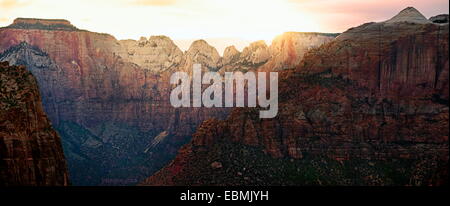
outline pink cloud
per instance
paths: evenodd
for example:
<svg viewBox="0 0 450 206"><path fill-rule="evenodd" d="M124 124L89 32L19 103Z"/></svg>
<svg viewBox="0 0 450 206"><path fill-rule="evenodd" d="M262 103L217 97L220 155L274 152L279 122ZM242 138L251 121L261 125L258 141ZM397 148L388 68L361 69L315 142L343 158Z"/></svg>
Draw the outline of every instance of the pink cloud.
<svg viewBox="0 0 450 206"><path fill-rule="evenodd" d="M341 32L351 27L357 26L363 23L374 21L382 21L390 18L406 7L413 6L425 15L425 16L430 17L435 15L449 12L449 2L446 0L404 0L400 1L386 0L366 0L364 1L358 0L289 0L295 7L304 12L308 12L317 18L318 22L323 26L325 30L332 32Z"/></svg>

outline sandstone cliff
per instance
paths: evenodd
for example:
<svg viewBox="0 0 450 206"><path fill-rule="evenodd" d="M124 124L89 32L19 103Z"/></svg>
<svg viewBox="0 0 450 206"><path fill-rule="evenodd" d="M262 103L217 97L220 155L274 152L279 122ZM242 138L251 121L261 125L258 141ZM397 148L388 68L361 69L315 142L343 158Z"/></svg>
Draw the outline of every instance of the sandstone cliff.
<svg viewBox="0 0 450 206"><path fill-rule="evenodd" d="M54 130L43 109L39 92L37 82L30 72L23 67L9 66L8 62L0 62L0 186L65 186L69 184L68 173L59 135Z"/></svg>
<svg viewBox="0 0 450 206"><path fill-rule="evenodd" d="M312 49L320 46L333 40L338 34L312 33L288 32L276 37L273 41L270 47L271 59L271 64L268 66L274 70L278 70L287 69L293 68L298 65L303 58L305 53Z"/></svg>
<svg viewBox="0 0 450 206"><path fill-rule="evenodd" d="M23 18L18 18L14 20L13 24L10 25L9 28L32 29L56 30L76 31L79 30L79 29L72 25L69 21L61 19L43 19Z"/></svg>
<svg viewBox="0 0 450 206"><path fill-rule="evenodd" d="M415 9L407 8L389 21L377 23L369 23L346 31L334 40L308 52L296 69L280 72L279 115L273 119L258 119L258 109L234 109L226 120L207 120L198 128L191 142L182 148L173 162L148 179L142 184L159 185L339 185L438 185L448 182L448 108L448 71L449 67L448 48L449 24L435 24L427 20ZM223 168L213 167L218 161Z"/></svg>
<svg viewBox="0 0 450 206"><path fill-rule="evenodd" d="M25 65L37 78L43 98L44 108L55 127L61 135L74 184L102 184L107 185L134 184L160 167L174 156L178 148L188 140L198 124L209 117L225 117L226 109L202 109L174 108L170 105L169 96L172 86L169 81L170 73L184 66L185 57L181 58L181 52L167 37L152 37L148 40L141 39L141 49L136 49L133 41L128 48L125 43L117 41L110 35L77 30L42 29L41 27L20 27L14 25L0 29L0 59L19 65ZM192 62L213 66L214 62L202 58L203 53L213 52L214 58L220 60L218 54L211 49L205 52L201 46L197 53L192 52ZM157 145L152 144L161 132L168 132L167 137L159 141ZM129 52L135 52L135 55L125 56ZM32 25L36 20L31 20L26 23Z"/></svg>
<svg viewBox="0 0 450 206"><path fill-rule="evenodd" d="M169 84L170 75L176 71L185 71L191 73L193 64L202 63L204 71L255 70L270 62L281 67L296 64L305 50L324 43L320 34L294 36L277 48L282 52L289 48L295 48L293 52L277 55L270 51L270 47L261 42L252 44L241 53L231 47L225 56L221 58L216 49L203 40L194 41L189 50L183 53L168 37L154 36L137 40L116 40L112 35L96 33L78 29L65 20L17 19L12 25L0 29L0 60L10 62L16 65L24 65L36 76L42 96L44 108L53 124L61 135L73 184L80 185L132 185L147 177L173 158L180 146L190 140L192 134L200 123L209 118L223 119L228 113L228 108L173 108L170 104L169 95L173 85ZM296 37L305 38L304 42L311 40L313 44L306 46L294 43ZM285 58L286 54L296 59ZM326 37L329 41L335 37ZM316 35L319 40L315 41Z"/></svg>
<svg viewBox="0 0 450 206"><path fill-rule="evenodd" d="M150 69L154 72L159 73L171 69L180 65L183 59L183 53L173 42L170 38L163 36L153 36L148 39L142 37L139 41L131 40L123 40L119 42L124 48L124 53L119 55L125 59L123 60L135 63L141 67L145 69Z"/></svg>

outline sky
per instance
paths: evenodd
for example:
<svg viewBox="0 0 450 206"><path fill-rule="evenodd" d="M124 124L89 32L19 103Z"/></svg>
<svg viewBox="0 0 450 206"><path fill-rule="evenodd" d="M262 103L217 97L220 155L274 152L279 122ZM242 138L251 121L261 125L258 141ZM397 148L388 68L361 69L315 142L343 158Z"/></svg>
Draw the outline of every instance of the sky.
<svg viewBox="0 0 450 206"><path fill-rule="evenodd" d="M205 39L222 53L224 47L233 44L240 50L250 42L258 40L264 40L269 43L276 36L288 31L313 32L343 32L349 28L373 21L382 21L390 18L406 7L413 6L424 14L427 18L438 14L449 13L449 0L63 0L0 0L0 27L9 25L16 17L66 19L79 28L97 32L108 33L119 39L138 39L142 36L163 35L169 36L181 49L186 50L192 41L198 39Z"/></svg>

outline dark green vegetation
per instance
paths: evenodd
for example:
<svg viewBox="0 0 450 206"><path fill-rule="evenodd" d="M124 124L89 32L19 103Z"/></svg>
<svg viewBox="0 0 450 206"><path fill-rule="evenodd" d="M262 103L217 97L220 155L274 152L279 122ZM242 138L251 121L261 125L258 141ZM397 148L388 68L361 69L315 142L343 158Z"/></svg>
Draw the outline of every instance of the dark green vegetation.
<svg viewBox="0 0 450 206"><path fill-rule="evenodd" d="M74 31L80 31L79 29L74 26L70 25L62 24L57 24L47 25L39 23L27 24L29 23L16 23L9 26L7 26L7 28L24 29L29 29L48 30L55 30Z"/></svg>
<svg viewBox="0 0 450 206"><path fill-rule="evenodd" d="M423 181L433 178L425 175L434 173L445 166L441 163L432 159L413 160L399 159L394 159L382 161L362 160L338 161L324 157L317 156L313 157L307 155L302 159L298 160L290 159L279 159L273 158L263 152L261 148L247 146L240 144L228 142L221 142L205 149L197 148L189 158L194 159L198 161L188 161L189 163L182 174L185 176L175 178L174 181L181 185L240 185L271 186L276 185L289 186L302 185L306 186L319 185L333 186L342 185L356 186L375 185L388 185L392 186L403 185L424 185L428 183ZM220 163L221 167L215 167L213 163L217 164Z"/></svg>
<svg viewBox="0 0 450 206"><path fill-rule="evenodd" d="M301 82L311 86L317 86L315 85L321 86L327 88L337 88L342 89L352 84L352 80L345 79L341 76L337 76L332 73L331 69L329 69L322 72L311 74L303 74L301 80Z"/></svg>
<svg viewBox="0 0 450 206"><path fill-rule="evenodd" d="M89 130L82 126L73 122L65 122L55 127L62 138L62 142L70 173L70 178L74 185L135 185L164 166L169 161L175 156L175 152L170 153L166 148L167 144L163 141L159 144L152 147L150 144L153 137L157 135L152 133L142 133L136 128L117 123L105 123Z"/></svg>

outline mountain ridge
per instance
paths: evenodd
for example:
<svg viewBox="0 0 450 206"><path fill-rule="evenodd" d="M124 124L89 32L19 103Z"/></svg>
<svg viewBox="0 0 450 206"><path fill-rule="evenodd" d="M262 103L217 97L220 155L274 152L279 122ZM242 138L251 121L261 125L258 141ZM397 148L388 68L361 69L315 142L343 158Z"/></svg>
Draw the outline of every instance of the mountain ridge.
<svg viewBox="0 0 450 206"><path fill-rule="evenodd" d="M255 108L234 108L225 120L209 119L199 126L190 142L181 148L175 159L168 165L144 181L140 185L198 185L227 186L250 185L258 186L275 185L427 185L448 185L448 123L449 58L448 24L417 24L401 21L397 21L383 27L383 23L368 23L348 30L330 42L308 51L299 65L292 69L279 72L280 79L279 92L279 112L277 117L272 119L259 119ZM214 167L220 164L221 168Z"/></svg>
<svg viewBox="0 0 450 206"><path fill-rule="evenodd" d="M175 155L179 147L187 142L199 124L209 118L223 118L228 114L229 108L172 108L169 100L170 92L173 87L169 80L172 72L179 71L191 72L193 63L202 63L204 71L232 71L236 70L245 71L258 69L263 64L245 64L237 63L243 58L237 58L235 62L223 63L224 58L218 54L217 50L206 42L200 40L192 44L190 50L182 52L169 37L155 36L138 40L117 40L111 35L79 30L54 30L39 27L28 29L2 27L0 31L0 52L2 59L26 66L36 76L43 99L44 108L55 128L61 135L73 185L103 185L120 184L131 185L136 184L160 168ZM263 62L270 63L271 54L266 47ZM317 42L317 46L326 41L331 41L334 37L324 37L324 41ZM254 54L251 48L245 55L250 57ZM293 46L289 43L284 45L286 49ZM276 61L285 61L285 58L277 58ZM310 48L301 46L300 50ZM132 174L127 179L125 174ZM315 33L311 38L317 38Z"/></svg>

